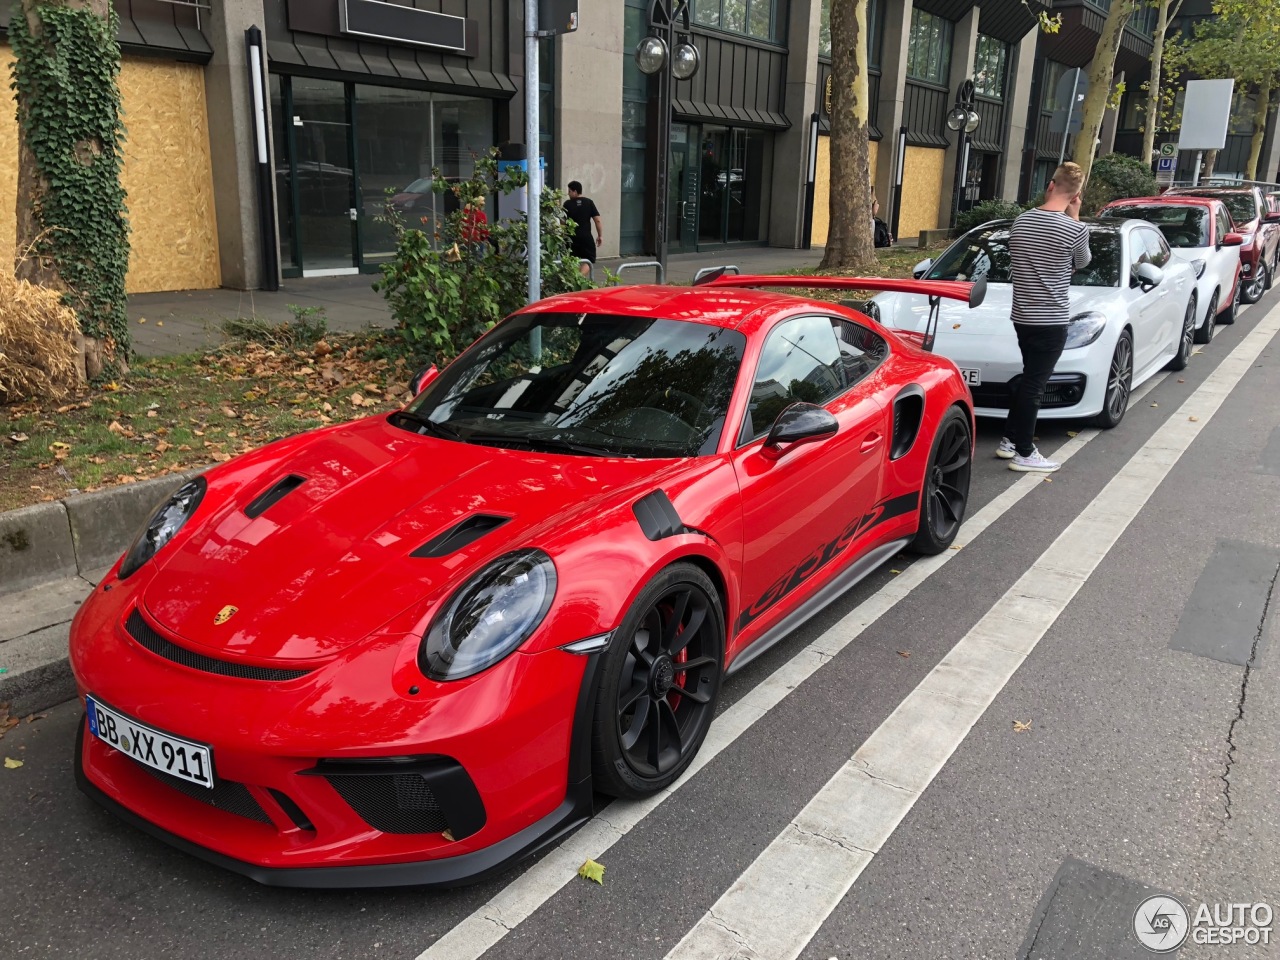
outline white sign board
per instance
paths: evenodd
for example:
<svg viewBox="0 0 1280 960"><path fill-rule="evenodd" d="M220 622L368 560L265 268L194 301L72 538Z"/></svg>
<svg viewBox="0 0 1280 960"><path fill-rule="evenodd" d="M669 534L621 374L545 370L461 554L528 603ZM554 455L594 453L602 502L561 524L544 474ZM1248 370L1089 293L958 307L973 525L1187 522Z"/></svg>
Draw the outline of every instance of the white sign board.
<svg viewBox="0 0 1280 960"><path fill-rule="evenodd" d="M1220 150L1224 148L1230 120L1234 83L1233 79L1187 81L1178 149L1183 150Z"/></svg>

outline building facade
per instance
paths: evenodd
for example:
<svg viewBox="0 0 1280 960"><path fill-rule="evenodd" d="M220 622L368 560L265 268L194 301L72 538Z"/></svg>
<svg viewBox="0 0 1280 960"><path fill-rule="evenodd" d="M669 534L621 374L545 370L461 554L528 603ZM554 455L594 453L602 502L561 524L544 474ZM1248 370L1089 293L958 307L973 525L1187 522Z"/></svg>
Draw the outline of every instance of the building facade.
<svg viewBox="0 0 1280 960"><path fill-rule="evenodd" d="M495 147L523 150L525 83L538 83L541 125L538 148L552 187L578 179L603 213L606 257L651 253L659 206L664 204L670 253L826 242L829 183L830 0L692 0L691 38L702 58L696 75L674 85L671 117L659 116L655 80L640 73L632 53L649 30L650 0L580 0L577 32L541 42L539 76L525 76L523 0L116 0L124 59L121 81L128 132L125 173L133 246L130 292L227 287L253 289L291 278L373 272L392 255L392 231L381 219L388 196L403 216L429 221L450 211L450 197L431 190L433 170L450 179L468 176L477 156ZM1053 130L1063 73L1089 64L1110 0L1055 0L1063 25L1054 35L1038 29L1039 0L870 0L868 29L871 141L869 178L894 235L903 240L950 225L954 211L993 198L1024 200L1037 194L1068 144ZM1109 111L1099 149L1136 153L1155 11L1142 10L1125 30L1115 77L1126 85L1119 109ZM0 234L12 245L18 138L11 108L0 127ZM245 33L254 26L264 37L262 158ZM1245 97L1217 172L1243 170L1252 131ZM964 82L972 80L977 126L969 135L950 131L945 121ZM655 145L663 123L671 122L667 190L659 197ZM1280 157L1272 117L1263 168L1274 177ZM1208 13L1208 0L1188 0L1177 29ZM270 168L265 204L260 202L259 159ZM0 29L9 22L0 0Z"/></svg>

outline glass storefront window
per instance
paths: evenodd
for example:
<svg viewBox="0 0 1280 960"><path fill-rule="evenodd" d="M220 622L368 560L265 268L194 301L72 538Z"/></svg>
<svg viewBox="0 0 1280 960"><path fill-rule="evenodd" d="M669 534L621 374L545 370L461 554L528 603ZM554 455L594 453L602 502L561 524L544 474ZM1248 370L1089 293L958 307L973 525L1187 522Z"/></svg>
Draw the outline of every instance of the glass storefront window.
<svg viewBox="0 0 1280 960"><path fill-rule="evenodd" d="M743 128L706 125L701 128L701 165L698 239L701 244L710 244L759 241L767 235L767 207L771 174L771 156L772 134Z"/></svg>
<svg viewBox="0 0 1280 960"><path fill-rule="evenodd" d="M913 7L907 62L907 76L912 79L940 85L948 85L953 31L953 22Z"/></svg>
<svg viewBox="0 0 1280 960"><path fill-rule="evenodd" d="M1003 100L1007 65L1008 45L1002 41L984 34L979 34L975 51L974 74L975 89L978 94L998 100Z"/></svg>
<svg viewBox="0 0 1280 960"><path fill-rule="evenodd" d="M648 89L648 81L630 55L623 58L622 124L622 170L619 218L620 252L624 257L642 253L645 247L645 207ZM642 0L628 0L624 12L624 49L633 50L647 31L647 12Z"/></svg>
<svg viewBox="0 0 1280 960"><path fill-rule="evenodd" d="M1054 112L1060 105L1057 99L1057 88L1063 74L1072 68L1060 63L1050 60L1045 63L1041 101L1041 109L1045 112Z"/></svg>
<svg viewBox="0 0 1280 960"><path fill-rule="evenodd" d="M281 76L272 74L269 79L270 86L272 125L272 148L274 153L277 202L277 226L279 245L279 260L283 269L297 270L301 267L294 244L293 201L293 186L292 167L289 161L288 132L293 122L284 96L284 85Z"/></svg>
<svg viewBox="0 0 1280 960"><path fill-rule="evenodd" d="M698 24L748 36L762 40L777 42L780 38L780 27L777 14L778 0L693 0L693 19Z"/></svg>
<svg viewBox="0 0 1280 960"><path fill-rule="evenodd" d="M417 225L422 217L430 217L436 197L431 191L432 143L430 95L420 91L357 84L355 88L357 127L357 150L361 199L360 231L364 258L378 260L394 254L394 233L391 227L377 219L386 216L388 203L410 225Z"/></svg>

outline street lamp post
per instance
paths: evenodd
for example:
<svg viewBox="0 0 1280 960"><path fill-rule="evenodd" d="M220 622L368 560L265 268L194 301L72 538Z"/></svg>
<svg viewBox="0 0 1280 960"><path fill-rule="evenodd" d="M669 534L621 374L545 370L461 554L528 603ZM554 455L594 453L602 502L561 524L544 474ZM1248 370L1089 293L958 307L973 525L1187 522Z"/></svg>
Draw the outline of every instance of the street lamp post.
<svg viewBox="0 0 1280 960"><path fill-rule="evenodd" d="M974 108L974 84L972 80L965 80L957 91L957 102L946 118L947 127L954 132L963 133L957 144L957 166L955 183L953 193L953 205L951 223L954 228L959 212L959 204L962 187L966 175L971 134L976 130L980 122L980 117Z"/></svg>
<svg viewBox="0 0 1280 960"><path fill-rule="evenodd" d="M658 75L658 124L656 176L655 254L665 276L668 244L668 201L673 89L675 80L687 80L695 75L700 65L700 55L690 36L690 0L652 0L649 12L650 34L640 40L634 55L638 68L646 75ZM681 29L677 36L677 21Z"/></svg>

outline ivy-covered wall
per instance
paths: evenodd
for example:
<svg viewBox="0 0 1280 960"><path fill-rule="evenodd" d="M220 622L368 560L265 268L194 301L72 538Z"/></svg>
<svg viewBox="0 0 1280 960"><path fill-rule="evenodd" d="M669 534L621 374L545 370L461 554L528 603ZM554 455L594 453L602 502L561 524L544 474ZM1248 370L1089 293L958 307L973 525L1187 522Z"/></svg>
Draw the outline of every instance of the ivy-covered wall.
<svg viewBox="0 0 1280 960"><path fill-rule="evenodd" d="M119 80L127 134L122 181L126 190L131 248L127 287L129 294L219 287L220 267L214 206L203 66L148 58L125 57ZM16 231L15 212L18 159L16 108L11 96L5 98L0 114L0 256L5 264L12 264ZM0 61L7 79L13 57L11 48L0 44Z"/></svg>

